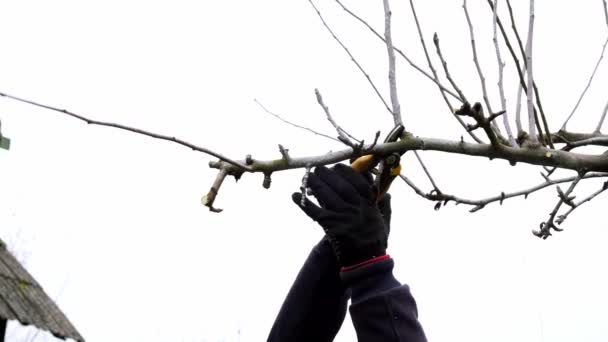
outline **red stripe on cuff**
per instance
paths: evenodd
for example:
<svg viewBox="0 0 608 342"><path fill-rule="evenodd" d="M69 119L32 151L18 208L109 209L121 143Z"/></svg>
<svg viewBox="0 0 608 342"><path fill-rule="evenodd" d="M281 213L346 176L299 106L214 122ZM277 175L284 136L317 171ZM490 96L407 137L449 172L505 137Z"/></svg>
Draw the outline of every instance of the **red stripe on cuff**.
<svg viewBox="0 0 608 342"><path fill-rule="evenodd" d="M383 260L390 259L390 255L386 254L386 255L376 257L351 266L341 268L341 272L345 272L359 267L364 266L371 263Z"/></svg>

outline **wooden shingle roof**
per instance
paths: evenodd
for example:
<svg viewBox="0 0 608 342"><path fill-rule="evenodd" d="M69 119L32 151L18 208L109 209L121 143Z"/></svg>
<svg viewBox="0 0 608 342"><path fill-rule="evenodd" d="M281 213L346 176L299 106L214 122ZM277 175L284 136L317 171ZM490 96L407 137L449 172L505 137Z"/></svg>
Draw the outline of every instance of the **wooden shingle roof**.
<svg viewBox="0 0 608 342"><path fill-rule="evenodd" d="M69 338L80 342L84 342L83 338L60 310L51 298L44 292L42 288L7 249L5 244L0 239L0 317L9 320L16 320L25 325L33 325L40 329L48 331L58 338L64 339Z"/></svg>

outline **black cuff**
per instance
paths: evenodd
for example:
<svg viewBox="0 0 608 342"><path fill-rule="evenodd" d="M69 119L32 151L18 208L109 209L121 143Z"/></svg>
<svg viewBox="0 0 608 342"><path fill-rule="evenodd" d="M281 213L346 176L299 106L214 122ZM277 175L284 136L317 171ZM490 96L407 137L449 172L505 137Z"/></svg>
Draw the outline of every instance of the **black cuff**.
<svg viewBox="0 0 608 342"><path fill-rule="evenodd" d="M385 259L339 273L344 284L350 288L352 292L352 302L353 304L396 287L401 286L400 282L393 276L392 271L394 264L393 259Z"/></svg>

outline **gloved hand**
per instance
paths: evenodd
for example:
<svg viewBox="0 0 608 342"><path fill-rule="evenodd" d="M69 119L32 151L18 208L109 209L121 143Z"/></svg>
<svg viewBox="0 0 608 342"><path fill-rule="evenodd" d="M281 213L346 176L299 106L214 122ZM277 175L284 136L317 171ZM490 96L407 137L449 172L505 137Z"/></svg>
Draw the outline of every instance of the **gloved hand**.
<svg viewBox="0 0 608 342"><path fill-rule="evenodd" d="M301 207L301 193L294 193L291 198L306 214L321 225L327 235L338 260L343 267L349 267L377 257L384 256L386 252L391 211L390 206L390 196L385 196L382 213L373 199L374 193L371 183L362 175L350 167L342 164L337 164L331 170L323 166L318 167L309 175L308 184L321 207L306 199ZM389 224L384 224L386 219Z"/></svg>

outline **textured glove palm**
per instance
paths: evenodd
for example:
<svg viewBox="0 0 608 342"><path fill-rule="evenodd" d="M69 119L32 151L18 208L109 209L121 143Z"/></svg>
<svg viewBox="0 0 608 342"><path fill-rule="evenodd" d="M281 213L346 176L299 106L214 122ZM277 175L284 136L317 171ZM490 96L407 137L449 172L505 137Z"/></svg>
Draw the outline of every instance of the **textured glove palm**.
<svg viewBox="0 0 608 342"><path fill-rule="evenodd" d="M386 198L381 206L385 210L381 211L373 199L374 192L370 181L347 165L338 164L331 169L322 166L318 167L309 175L308 184L320 205L319 207L306 198L302 207L301 203L302 197L301 193L293 193L292 198L308 216L321 225L328 237L335 254L342 266L347 267L386 254L390 215L390 197Z"/></svg>

